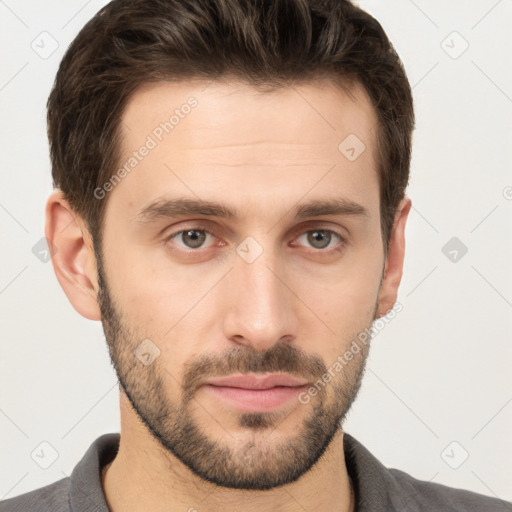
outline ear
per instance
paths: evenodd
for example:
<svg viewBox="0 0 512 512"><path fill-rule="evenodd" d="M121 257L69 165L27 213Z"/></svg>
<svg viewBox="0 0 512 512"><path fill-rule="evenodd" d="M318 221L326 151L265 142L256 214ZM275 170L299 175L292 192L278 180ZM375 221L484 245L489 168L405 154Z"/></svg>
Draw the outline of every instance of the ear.
<svg viewBox="0 0 512 512"><path fill-rule="evenodd" d="M101 315L97 297L98 288L97 281L96 260L92 243L92 238L83 220L80 216L76 214L66 200L62 191L58 189L51 193L46 203L46 222L45 233L51 253L53 266L58 281L75 310L83 316L91 320L101 320Z"/></svg>
<svg viewBox="0 0 512 512"><path fill-rule="evenodd" d="M376 319L386 315L389 310L393 307L396 301L399 286L402 276L405 251L405 226L412 204L411 199L405 197L400 203L396 213L389 246L388 254L386 260L383 278L379 294L378 307Z"/></svg>

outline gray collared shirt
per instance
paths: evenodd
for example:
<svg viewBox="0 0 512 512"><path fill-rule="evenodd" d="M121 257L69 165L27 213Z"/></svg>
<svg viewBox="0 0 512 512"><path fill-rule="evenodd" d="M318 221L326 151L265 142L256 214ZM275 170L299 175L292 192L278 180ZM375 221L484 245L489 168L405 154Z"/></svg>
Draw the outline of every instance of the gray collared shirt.
<svg viewBox="0 0 512 512"><path fill-rule="evenodd" d="M399 470L385 468L361 443L345 432L344 443L346 465L355 487L356 505L356 512L422 512L461 511L474 512L512 512L512 503L464 490L452 488L439 484L418 480ZM54 483L19 496L0 502L0 512L109 512L101 484L101 469L114 459L118 451L120 435L113 433L103 435L94 441L81 460L75 467L71 475Z"/></svg>

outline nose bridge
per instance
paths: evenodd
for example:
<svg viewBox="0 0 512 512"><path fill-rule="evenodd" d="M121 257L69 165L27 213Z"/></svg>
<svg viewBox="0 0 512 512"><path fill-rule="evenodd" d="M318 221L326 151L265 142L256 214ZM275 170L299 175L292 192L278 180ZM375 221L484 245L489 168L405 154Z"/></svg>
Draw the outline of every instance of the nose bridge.
<svg viewBox="0 0 512 512"><path fill-rule="evenodd" d="M282 281L279 262L274 251L266 248L255 261L249 262L242 257L237 255L233 269L230 274L229 284L231 297L230 308L226 315L225 329L227 337L246 344L250 344L256 349L267 349L284 337L295 337L296 319L293 300L293 295Z"/></svg>

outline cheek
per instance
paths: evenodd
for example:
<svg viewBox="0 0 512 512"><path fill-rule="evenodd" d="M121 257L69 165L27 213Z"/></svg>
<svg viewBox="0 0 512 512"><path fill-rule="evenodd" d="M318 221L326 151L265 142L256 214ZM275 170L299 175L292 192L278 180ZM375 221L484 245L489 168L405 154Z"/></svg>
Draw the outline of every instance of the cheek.
<svg viewBox="0 0 512 512"><path fill-rule="evenodd" d="M381 271L381 262L361 258L359 263L330 276L330 279L322 282L321 287L314 279L303 281L297 289L298 296L305 297L304 301L317 316L309 315L303 317L301 324L304 332L311 336L310 351L322 351L322 356L328 365L344 352L354 339L372 323L378 296ZM317 341L323 339L324 343L319 345Z"/></svg>
<svg viewBox="0 0 512 512"><path fill-rule="evenodd" d="M205 273L199 276L196 272L185 271L169 260L162 257L163 249L154 247L150 248L129 247L123 251L119 243L119 250L111 252L109 261L117 261L107 271L110 286L115 292L116 300L131 326L148 330L143 334L161 337L168 331L183 317L190 311L215 280L216 276Z"/></svg>
<svg viewBox="0 0 512 512"><path fill-rule="evenodd" d="M108 269L109 285L115 292L115 301L123 315L123 322L128 328L136 346L142 340L148 339L155 343L160 350L159 363L162 369L161 373L169 390L175 389L180 380L184 364L208 350L214 351L215 347L209 346L215 338L214 333L219 316L214 314L215 304L213 300L214 294L208 293L220 279L225 271L213 268L199 272L188 268L186 272L161 257L154 258L157 249L147 250L135 250L120 252L115 260L113 253L109 255L110 261L118 261L119 264Z"/></svg>

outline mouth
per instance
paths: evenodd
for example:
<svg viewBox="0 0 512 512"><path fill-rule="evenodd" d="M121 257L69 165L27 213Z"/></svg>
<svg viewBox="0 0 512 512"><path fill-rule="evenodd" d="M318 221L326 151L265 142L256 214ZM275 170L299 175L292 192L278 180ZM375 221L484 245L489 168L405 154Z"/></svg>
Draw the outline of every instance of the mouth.
<svg viewBox="0 0 512 512"><path fill-rule="evenodd" d="M271 374L266 376L254 375L241 375L211 380L204 384L202 388L216 399L220 400L234 407L243 412L267 412L281 407L297 398L299 394L307 388L308 381L283 374Z"/></svg>

